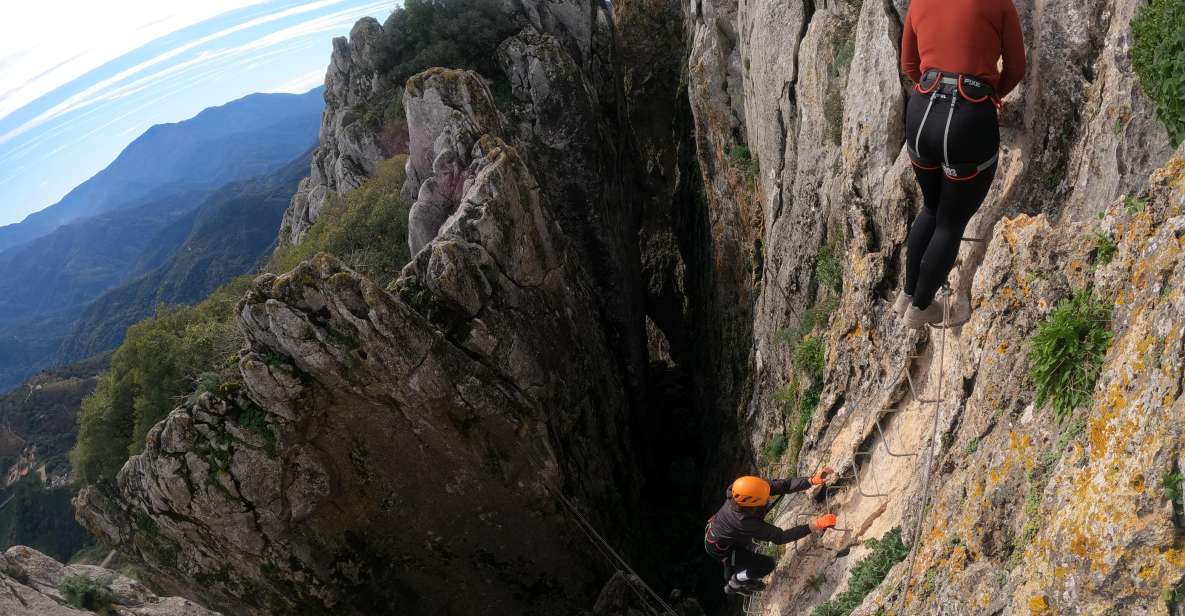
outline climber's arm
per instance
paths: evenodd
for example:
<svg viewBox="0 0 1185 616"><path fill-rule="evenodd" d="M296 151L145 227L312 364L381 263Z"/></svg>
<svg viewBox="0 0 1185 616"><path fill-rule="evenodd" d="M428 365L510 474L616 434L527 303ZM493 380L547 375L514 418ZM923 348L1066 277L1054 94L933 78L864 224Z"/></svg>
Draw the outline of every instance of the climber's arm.
<svg viewBox="0 0 1185 616"><path fill-rule="evenodd" d="M904 26L901 43L901 55L900 66L902 73L906 75L916 83L920 82L921 78L920 54L918 50L916 34L912 24L911 15L907 13Z"/></svg>
<svg viewBox="0 0 1185 616"><path fill-rule="evenodd" d="M775 479L770 481L771 495L782 495L794 493L809 489L812 485L810 478L802 477L801 478L783 479Z"/></svg>
<svg viewBox="0 0 1185 616"><path fill-rule="evenodd" d="M809 525L800 525L785 529L780 528L759 519L752 518L745 521L746 533L758 541L766 541L778 545L782 545L796 541L810 534L811 530Z"/></svg>
<svg viewBox="0 0 1185 616"><path fill-rule="evenodd" d="M1002 99L1006 96L1023 80L1026 70L1026 61L1024 39L1017 11L1012 0L1003 0L1003 36L1002 45L1003 67L998 89L998 97Z"/></svg>

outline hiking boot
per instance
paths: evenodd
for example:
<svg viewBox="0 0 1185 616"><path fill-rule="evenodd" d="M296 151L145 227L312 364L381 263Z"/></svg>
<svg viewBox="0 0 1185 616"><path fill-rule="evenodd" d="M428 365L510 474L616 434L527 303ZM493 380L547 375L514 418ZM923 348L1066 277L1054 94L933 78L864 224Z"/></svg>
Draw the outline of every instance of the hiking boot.
<svg viewBox="0 0 1185 616"><path fill-rule="evenodd" d="M734 579L729 581L724 587L724 592L726 596L750 596L764 590L765 586L764 582L757 580L751 580L743 582L739 582Z"/></svg>
<svg viewBox="0 0 1185 616"><path fill-rule="evenodd" d="M929 324L935 324L940 323L943 319L943 304L934 300L927 308L923 310L911 305L904 318L906 326L911 329L920 329Z"/></svg>
<svg viewBox="0 0 1185 616"><path fill-rule="evenodd" d="M900 291L895 301L892 309L897 314L899 318L903 318L908 310L912 303L912 296L902 291Z"/></svg>
<svg viewBox="0 0 1185 616"><path fill-rule="evenodd" d="M752 593L764 591L767 585L761 580L748 580L743 582L744 588L747 591Z"/></svg>

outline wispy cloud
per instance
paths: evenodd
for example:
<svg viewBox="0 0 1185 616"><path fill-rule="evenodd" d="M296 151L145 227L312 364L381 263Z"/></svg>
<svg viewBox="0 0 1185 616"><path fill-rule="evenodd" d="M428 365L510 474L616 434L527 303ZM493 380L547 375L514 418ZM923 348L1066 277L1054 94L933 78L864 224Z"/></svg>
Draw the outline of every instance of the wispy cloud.
<svg viewBox="0 0 1185 616"><path fill-rule="evenodd" d="M323 69L317 69L296 77L289 81L268 90L269 92L284 93L300 93L305 92L316 86L321 85L324 81L326 71Z"/></svg>
<svg viewBox="0 0 1185 616"><path fill-rule="evenodd" d="M356 20L367 15L383 20L400 0L108 0L84 3L55 3L6 3L0 24L0 170L11 179L0 183L0 225L52 202L114 158L130 139L154 124L183 120L203 109L255 92L304 92L322 82L331 50L329 37L347 34ZM35 176L11 174L18 165L37 170ZM44 24L54 23L53 37L47 36ZM70 12L69 20L59 19L62 12ZM39 186L48 177L49 187Z"/></svg>
<svg viewBox="0 0 1185 616"><path fill-rule="evenodd" d="M340 3L345 0L319 0L245 22L179 46L101 81L72 96L14 128L0 135L1 144L63 115L102 101L120 98L150 86L171 76L199 65L224 59L229 56L253 52L282 44L291 40L337 30L352 23L361 15L390 6L390 1L382 1L354 7L312 19L300 24L269 33L252 42L235 47L200 52L195 57L152 72L147 71L192 50L234 34L297 15ZM0 100L0 119L3 119L3 102ZM129 81L132 77L146 72L145 76Z"/></svg>
<svg viewBox="0 0 1185 616"><path fill-rule="evenodd" d="M86 2L52 3L58 12L69 12L69 19L61 19L59 14L49 12L42 2L5 2L4 18L0 23L0 60L6 69L0 74L0 119L89 72L154 40L230 11L263 3L267 0L203 0L199 2L148 0L121 0L117 2ZM51 24L52 30L33 24Z"/></svg>

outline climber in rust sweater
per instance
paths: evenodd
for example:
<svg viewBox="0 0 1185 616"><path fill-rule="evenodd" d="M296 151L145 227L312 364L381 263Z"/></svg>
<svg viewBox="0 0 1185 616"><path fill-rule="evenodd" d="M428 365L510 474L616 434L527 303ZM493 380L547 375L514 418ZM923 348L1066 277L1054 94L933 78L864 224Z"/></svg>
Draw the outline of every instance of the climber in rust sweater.
<svg viewBox="0 0 1185 616"><path fill-rule="evenodd" d="M705 527L705 549L709 555L719 560L725 568L725 574L728 580L724 590L726 594L746 594L764 589L764 583L760 580L776 569L776 562L768 556L755 552L755 540L781 545L798 540L812 532L822 532L836 524L836 516L830 513L820 516L808 524L783 529L763 521L770 509L770 496L794 493L825 483L833 471L828 467L823 467L812 477L768 481L754 476L739 477L726 491L726 501Z"/></svg>
<svg viewBox="0 0 1185 616"><path fill-rule="evenodd" d="M1012 0L913 0L906 17L901 46L901 70L917 84L907 107L907 144L925 205L911 227L908 243L905 286L893 306L909 327L918 328L943 320L942 303L933 301L955 263L965 227L987 196L995 175L999 146L998 103L1022 81L1025 73L1025 46L1019 18Z"/></svg>

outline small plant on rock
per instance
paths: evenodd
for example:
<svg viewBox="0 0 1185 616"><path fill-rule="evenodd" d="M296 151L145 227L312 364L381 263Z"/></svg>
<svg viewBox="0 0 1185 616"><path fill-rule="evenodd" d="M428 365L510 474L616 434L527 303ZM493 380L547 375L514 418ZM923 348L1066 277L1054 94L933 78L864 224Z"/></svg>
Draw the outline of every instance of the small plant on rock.
<svg viewBox="0 0 1185 616"><path fill-rule="evenodd" d="M847 589L830 600L818 606L811 612L811 616L848 616L859 607L869 593L879 586L894 565L905 559L910 550L902 543L900 528L894 528L885 534L880 540L871 539L864 543L871 552L852 568Z"/></svg>
<svg viewBox="0 0 1185 616"><path fill-rule="evenodd" d="M1179 471L1165 474L1162 479L1164 497L1178 507L1185 505L1185 491L1183 491L1183 483L1185 483L1185 476Z"/></svg>
<svg viewBox="0 0 1185 616"><path fill-rule="evenodd" d="M1109 329L1110 310L1093 296L1089 290L1083 290L1061 301L1037 328L1028 357L1030 364L1030 374L1037 386L1037 406L1052 405L1059 422L1069 417L1075 408L1089 403L1113 334Z"/></svg>
<svg viewBox="0 0 1185 616"><path fill-rule="evenodd" d="M1095 246L1093 262L1095 266L1101 266L1106 265L1111 262L1117 250L1117 246L1109 234L1099 231L1094 234L1094 242Z"/></svg>
<svg viewBox="0 0 1185 616"><path fill-rule="evenodd" d="M841 259L843 255L843 246L838 242L832 241L822 247L816 257L815 274L820 288L825 288L837 293L842 292L843 274L843 264Z"/></svg>
<svg viewBox="0 0 1185 616"><path fill-rule="evenodd" d="M103 616L113 615L114 611L112 607L114 597L108 582L85 576L78 575L65 578L59 588L66 601L75 608L89 610Z"/></svg>
<svg viewBox="0 0 1185 616"><path fill-rule="evenodd" d="M786 453L788 445L787 436L783 433L779 433L769 440L764 447L764 454L767 460L772 462L780 459Z"/></svg>
<svg viewBox="0 0 1185 616"><path fill-rule="evenodd" d="M808 336L800 341L794 351L794 364L799 370L816 378L821 377L825 369L824 347L818 337Z"/></svg>

